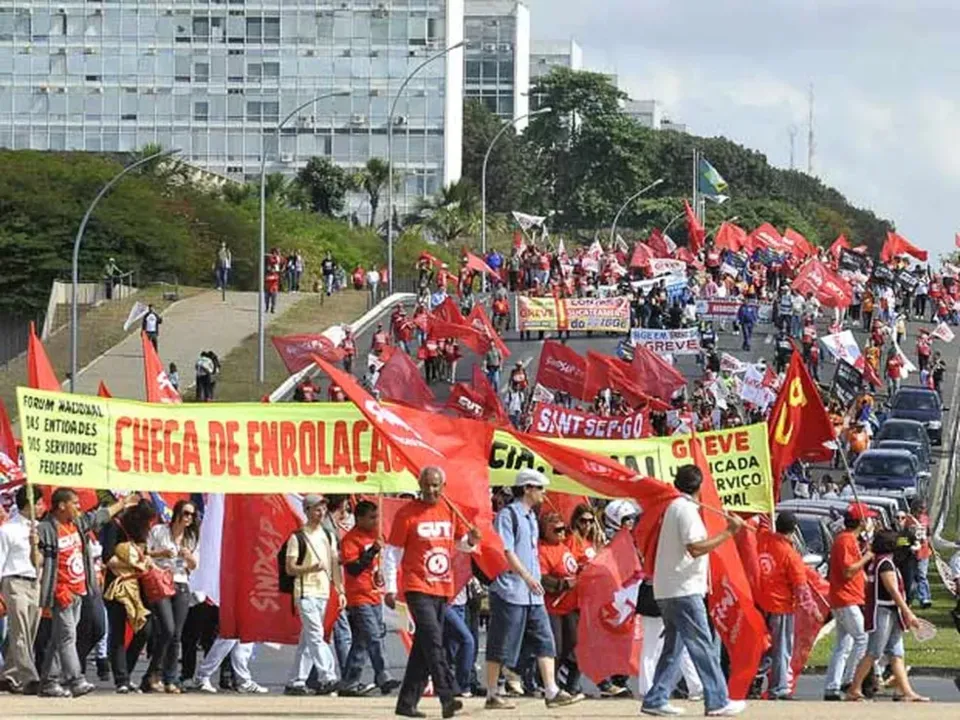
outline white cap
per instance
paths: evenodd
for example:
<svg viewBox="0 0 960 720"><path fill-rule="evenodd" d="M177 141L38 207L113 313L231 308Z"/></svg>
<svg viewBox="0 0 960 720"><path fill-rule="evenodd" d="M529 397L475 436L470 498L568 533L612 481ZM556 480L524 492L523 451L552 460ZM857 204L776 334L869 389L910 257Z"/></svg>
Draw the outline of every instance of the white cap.
<svg viewBox="0 0 960 720"><path fill-rule="evenodd" d="M604 515L609 525L614 528L620 528L625 520L630 517L634 517L640 514L639 506L630 500L620 499L609 502L604 511Z"/></svg>
<svg viewBox="0 0 960 720"><path fill-rule="evenodd" d="M527 468L520 471L516 476L514 485L515 487L534 486L542 488L549 486L550 482L548 478L542 473L536 470Z"/></svg>

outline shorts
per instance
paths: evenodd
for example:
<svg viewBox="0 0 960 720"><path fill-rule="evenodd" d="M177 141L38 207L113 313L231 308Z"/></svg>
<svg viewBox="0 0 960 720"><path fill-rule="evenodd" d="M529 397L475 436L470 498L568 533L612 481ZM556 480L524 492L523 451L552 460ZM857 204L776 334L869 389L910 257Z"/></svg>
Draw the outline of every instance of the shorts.
<svg viewBox="0 0 960 720"><path fill-rule="evenodd" d="M548 615L544 605L517 605L506 602L493 592L489 593L490 614L486 651L487 662L496 662L510 668L516 667L519 661L522 648L527 655L538 657L555 657L556 653L554 639Z"/></svg>
<svg viewBox="0 0 960 720"><path fill-rule="evenodd" d="M876 620L874 629L870 632L866 653L872 657L879 658L886 655L900 658L904 657L903 631L900 624L898 612L896 608L881 606L876 608Z"/></svg>

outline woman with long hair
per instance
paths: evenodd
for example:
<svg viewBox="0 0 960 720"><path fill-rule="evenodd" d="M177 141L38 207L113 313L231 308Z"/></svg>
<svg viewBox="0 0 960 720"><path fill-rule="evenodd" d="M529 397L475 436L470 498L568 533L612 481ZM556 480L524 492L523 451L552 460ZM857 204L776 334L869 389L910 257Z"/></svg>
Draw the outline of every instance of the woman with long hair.
<svg viewBox="0 0 960 720"><path fill-rule="evenodd" d="M575 507L570 519L570 524L566 542L578 564L581 567L596 556L603 544L603 534L592 507L586 503L581 503Z"/></svg>
<svg viewBox="0 0 960 720"><path fill-rule="evenodd" d="M143 684L144 689L155 692L181 693L177 675L177 665L180 639L190 606L189 573L195 570L198 564L197 549L199 538L199 523L195 504L188 500L180 500L174 506L170 524L160 523L152 528L148 537L147 548L149 554L159 568L172 574L175 594L150 604L149 608L154 616L155 642L147 675Z"/></svg>

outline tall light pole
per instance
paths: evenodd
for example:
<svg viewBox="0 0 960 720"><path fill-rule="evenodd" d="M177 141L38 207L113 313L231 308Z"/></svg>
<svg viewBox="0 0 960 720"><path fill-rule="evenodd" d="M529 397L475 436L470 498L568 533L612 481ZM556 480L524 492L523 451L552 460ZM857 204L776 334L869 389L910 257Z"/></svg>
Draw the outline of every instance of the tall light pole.
<svg viewBox="0 0 960 720"><path fill-rule="evenodd" d="M258 343L257 376L258 384L265 382L265 263L266 241L266 190L265 186L266 166L266 153L263 135L261 141L261 157L259 181L259 207L260 215L259 240L260 250L258 266L259 270L258 329ZM333 97L337 97L349 95L351 91L343 90L325 93L299 105L284 117L275 130L277 137L277 149L279 154L280 142L280 133L285 124L297 113L304 108L319 101Z"/></svg>
<svg viewBox="0 0 960 720"><path fill-rule="evenodd" d="M666 235L670 227L681 219L685 217L686 213L685 211L680 213L670 220L663 230L661 231L663 235Z"/></svg>
<svg viewBox="0 0 960 720"><path fill-rule="evenodd" d="M621 215L632 202L654 188L660 185L665 179L659 178L628 198L619 209L615 216L611 227L610 236L610 246L612 249L614 243L616 227L619 219Z"/></svg>
<svg viewBox="0 0 960 720"><path fill-rule="evenodd" d="M553 111L548 106L535 111L525 114L503 124L501 128L493 137L487 148L482 165L481 194L481 210L482 214L481 223L481 248L482 254L485 258L486 252L486 181L488 161L495 145L507 129L513 127L518 123L526 119ZM483 282L486 283L486 277Z"/></svg>
<svg viewBox="0 0 960 720"><path fill-rule="evenodd" d="M88 207L82 219L75 238L72 260L71 319L70 348L70 392L74 392L78 367L78 308L77 299L79 279L79 271L78 264L80 248L85 230L93 211L99 202L119 180L133 170L150 162L179 153L181 149L173 149L158 152L142 158L126 166L104 185Z"/></svg>
<svg viewBox="0 0 960 720"><path fill-rule="evenodd" d="M429 56L414 68L405 78L401 84L392 102L388 122L388 205L387 209L388 243L388 294L392 294L394 287L394 274L393 251L394 240L393 207L394 199L393 186L394 182L392 157L393 137L393 128L396 106L404 90L410 81L428 64L447 55L453 51L466 45L467 41L463 40Z"/></svg>

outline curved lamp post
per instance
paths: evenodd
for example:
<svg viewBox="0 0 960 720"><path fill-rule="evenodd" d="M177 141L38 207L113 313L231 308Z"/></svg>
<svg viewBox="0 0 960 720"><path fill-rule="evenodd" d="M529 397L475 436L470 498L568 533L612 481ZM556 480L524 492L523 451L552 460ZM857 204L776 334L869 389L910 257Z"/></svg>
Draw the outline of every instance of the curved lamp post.
<svg viewBox="0 0 960 720"><path fill-rule="evenodd" d="M394 197L393 188L394 182L392 157L393 137L393 128L396 106L407 84L428 64L447 55L453 51L466 45L467 41L463 40L429 56L418 65L408 74L399 87L391 105L390 113L388 119L388 189L387 223L388 227L388 293L392 295L394 286L394 273L393 252L394 238L393 207Z"/></svg>
<svg viewBox="0 0 960 720"><path fill-rule="evenodd" d="M610 246L612 249L615 237L616 226L621 215L632 202L647 192L664 182L664 178L659 178L630 197L625 201L616 214L613 221L610 232Z"/></svg>
<svg viewBox="0 0 960 720"><path fill-rule="evenodd" d="M259 204L260 218L259 238L260 242L259 271L258 332L257 382L262 384L265 380L265 264L266 238L266 189L265 185L266 165L266 154L264 145L262 140L261 147L261 158L259 178ZM275 130L277 137L277 149L279 154L280 142L280 133L286 123L297 113L305 107L325 99L349 95L351 91L341 90L325 93L299 105L284 117Z"/></svg>
<svg viewBox="0 0 960 720"><path fill-rule="evenodd" d="M178 154L181 149L173 149L161 151L140 159L126 166L109 181L104 185L88 207L82 219L75 238L72 257L71 319L70 346L70 392L74 392L78 367L78 309L77 298L79 279L79 270L78 265L79 253L85 230L93 211L100 201L112 188L117 182L131 171L152 161Z"/></svg>

